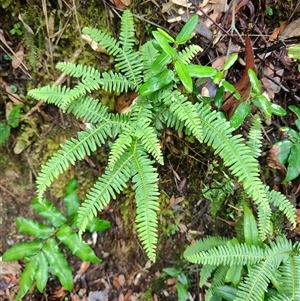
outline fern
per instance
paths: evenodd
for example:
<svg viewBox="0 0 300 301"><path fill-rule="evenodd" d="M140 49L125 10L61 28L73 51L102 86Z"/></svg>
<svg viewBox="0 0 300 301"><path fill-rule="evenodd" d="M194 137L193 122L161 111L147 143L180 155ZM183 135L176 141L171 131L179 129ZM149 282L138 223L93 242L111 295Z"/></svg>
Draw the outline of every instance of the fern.
<svg viewBox="0 0 300 301"><path fill-rule="evenodd" d="M288 200L278 193L269 191L260 179L257 159L260 147L259 120L255 118L247 144L240 135L233 135L229 122L221 118L219 113L214 111L199 98L199 102L195 104L191 101L192 81L191 77L201 77L210 75L218 83L218 72L214 69L190 64L193 57L200 50L199 46L191 45L179 51L176 41L171 45L172 38L158 30L154 35L155 39L144 44L138 51L135 47L135 33L132 15L129 11L125 11L122 17L120 34L118 40L97 29L84 28L83 32L105 49L115 60L114 69L107 72L101 72L91 67L68 63L58 63L58 68L76 78L73 88L63 86L38 88L28 92L30 96L56 105L64 111L72 114L88 123L86 130L78 133L78 138L73 138L65 142L60 149L42 168L37 179L38 198L40 202L45 191L58 176L67 170L69 166L89 155L109 139L114 139L105 172L97 181L88 193L85 201L79 209L78 223L80 235L84 231L89 221L126 187L128 181L133 181L136 198L136 225L138 235L149 258L154 261L157 239L158 182L158 176L155 163L163 164L163 157L160 147L160 132L165 126L185 131L214 149L215 153L219 155L231 172L242 183L248 197L253 199L258 211L260 238L264 239L270 231L271 202L285 213L291 224L295 226L295 215ZM224 260L224 264L229 265L237 262L241 264L256 264L264 259L264 251L257 247L245 245L230 246L228 250L225 245L220 242L219 248L210 250L211 256L205 259L206 264L215 265ZM100 88L108 92L121 93L134 90L139 94L129 113L125 115L111 113L97 100L93 96L93 91ZM192 23L187 23L180 34L180 42L189 39L197 20L193 18ZM191 259L195 262L201 261L207 254L204 249L197 255L193 255ZM179 92L183 86L188 91ZM185 67L188 62L190 70Z"/></svg>
<svg viewBox="0 0 300 301"><path fill-rule="evenodd" d="M255 115L253 121L253 122L248 135L248 139L247 144L251 150L252 155L255 159L256 158L260 157L261 153L262 142L262 138L261 121L259 115Z"/></svg>

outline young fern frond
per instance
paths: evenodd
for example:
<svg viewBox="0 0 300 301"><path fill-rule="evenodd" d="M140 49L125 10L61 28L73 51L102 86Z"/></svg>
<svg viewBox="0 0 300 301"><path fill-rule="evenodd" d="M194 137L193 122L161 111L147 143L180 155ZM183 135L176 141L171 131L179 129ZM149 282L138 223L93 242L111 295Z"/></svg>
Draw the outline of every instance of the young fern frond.
<svg viewBox="0 0 300 301"><path fill-rule="evenodd" d="M216 153L223 159L224 165L228 167L234 175L238 177L239 181L242 182L246 193L253 198L258 207L259 227L260 236L263 240L270 229L270 222L271 210L269 206L267 195L265 191L265 187L259 177L258 162L251 154L251 150L244 142L242 136L238 135L232 135L232 129L229 123L223 119L219 119L216 113L212 112L209 106L197 103L196 106L199 118L203 129L204 138L204 142L213 147Z"/></svg>
<svg viewBox="0 0 300 301"><path fill-rule="evenodd" d="M134 184L133 188L136 194L136 216L135 220L137 224L137 230L144 249L151 261L155 261L155 253L157 241L157 227L158 223L157 216L157 211L159 210L158 199L159 195L158 188L158 178L157 173L153 165L153 161L151 161L143 151L141 146L137 145L134 154L132 162L132 169L134 173L132 180Z"/></svg>
<svg viewBox="0 0 300 301"><path fill-rule="evenodd" d="M89 36L92 41L96 42L104 48L108 53L109 54L114 56L118 54L121 50L119 42L113 37L97 29L88 27L86 27L82 29L83 34L84 34Z"/></svg>
<svg viewBox="0 0 300 301"><path fill-rule="evenodd" d="M92 127L78 133L78 139L72 138L64 143L60 148L50 159L45 165L43 165L36 181L37 185L38 194L37 196L40 202L42 202L43 194L46 190L46 188L50 186L54 179L69 168L70 164L75 164L76 160L82 160L87 155L94 151L103 144L104 144L106 139L110 136L109 124L102 123L104 124L99 125L96 127Z"/></svg>
<svg viewBox="0 0 300 301"><path fill-rule="evenodd" d="M87 224L93 217L97 215L97 212L102 210L106 206L108 205L111 199L115 199L116 193L120 193L127 185L127 183L131 176L131 164L133 155L129 152L123 154L116 164L115 164L113 169L106 168L105 172L97 181L90 190L84 202L78 211L78 219L77 223L79 230L80 237L86 229Z"/></svg>
<svg viewBox="0 0 300 301"><path fill-rule="evenodd" d="M56 68L63 72L64 72L76 78L81 78L79 77L86 78L84 77L92 78L98 81L98 83L101 77L101 73L98 70L91 66L89 66L78 64L66 62L60 62L56 64Z"/></svg>
<svg viewBox="0 0 300 301"><path fill-rule="evenodd" d="M179 59L185 63L187 64L190 63L193 58L194 58L196 54L202 51L202 48L200 46L191 44L193 45L186 46L180 53L179 51L178 55Z"/></svg>
<svg viewBox="0 0 300 301"><path fill-rule="evenodd" d="M188 128L195 137L201 142L203 139L202 124L198 116L195 106L184 96L178 91L175 91L172 93L168 91L165 94L163 100L165 104L169 106L169 111L175 115L180 121L184 122L186 128Z"/></svg>
<svg viewBox="0 0 300 301"><path fill-rule="evenodd" d="M36 99L37 100L42 100L48 103L53 104L54 104L59 107L64 101L64 99L68 93L72 90L68 87L64 86L52 86L48 85L43 87L34 89L29 91L28 95Z"/></svg>
<svg viewBox="0 0 300 301"><path fill-rule="evenodd" d="M261 153L262 141L262 136L261 121L259 115L255 115L253 121L248 135L248 139L247 144L251 150L251 152L254 158L256 158L260 157Z"/></svg>
<svg viewBox="0 0 300 301"><path fill-rule="evenodd" d="M121 28L119 38L119 42L125 52L129 51L129 53L132 49L135 43L134 37L135 35L133 17L129 10L125 10L122 16L121 23Z"/></svg>

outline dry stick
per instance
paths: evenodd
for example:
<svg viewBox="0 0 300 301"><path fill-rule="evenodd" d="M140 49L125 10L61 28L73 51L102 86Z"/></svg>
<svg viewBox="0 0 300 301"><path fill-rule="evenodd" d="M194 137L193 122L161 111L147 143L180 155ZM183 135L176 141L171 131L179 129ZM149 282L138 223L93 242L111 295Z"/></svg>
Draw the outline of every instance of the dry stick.
<svg viewBox="0 0 300 301"><path fill-rule="evenodd" d="M34 107L29 110L23 118L21 118L21 121L25 119L27 117L31 115L40 108L40 106L45 102L43 101L39 101ZM63 72L55 82L53 85L55 86L60 85L63 81L67 74L68 73ZM79 50L76 50L71 60L69 61L72 63L78 58L82 50L81 49L77 49Z"/></svg>

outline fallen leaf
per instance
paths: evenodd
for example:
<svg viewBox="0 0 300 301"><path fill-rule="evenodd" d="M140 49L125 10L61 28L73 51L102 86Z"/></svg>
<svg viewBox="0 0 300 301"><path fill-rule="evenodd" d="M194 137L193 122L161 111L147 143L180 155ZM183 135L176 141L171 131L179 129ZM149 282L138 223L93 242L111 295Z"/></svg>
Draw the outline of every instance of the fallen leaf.
<svg viewBox="0 0 300 301"><path fill-rule="evenodd" d="M291 38L292 37L297 36L299 35L300 19L300 18L295 20L286 26L284 30L282 32L280 36L281 39Z"/></svg>
<svg viewBox="0 0 300 301"><path fill-rule="evenodd" d="M17 51L13 57L12 63L12 67L15 69L17 69L23 62L24 54L23 50L18 50L20 51Z"/></svg>
<svg viewBox="0 0 300 301"><path fill-rule="evenodd" d="M76 276L74 278L73 282L75 282L85 273L88 268L89 268L90 264L90 263L85 261L83 262L82 263L79 270L77 272Z"/></svg>
<svg viewBox="0 0 300 301"><path fill-rule="evenodd" d="M283 21L285 22L281 22L280 26L275 28L272 34L269 38L270 41L275 41L278 37L283 31L286 27L288 23L288 21Z"/></svg>

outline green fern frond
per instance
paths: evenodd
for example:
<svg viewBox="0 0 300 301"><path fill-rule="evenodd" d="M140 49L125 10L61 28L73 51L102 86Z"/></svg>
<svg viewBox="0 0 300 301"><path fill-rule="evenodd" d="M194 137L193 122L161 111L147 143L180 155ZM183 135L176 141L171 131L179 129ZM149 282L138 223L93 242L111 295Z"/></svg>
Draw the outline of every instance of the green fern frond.
<svg viewBox="0 0 300 301"><path fill-rule="evenodd" d="M294 295L294 300L300 300L300 265L300 255L294 255L293 258L293 263L292 261L293 266L294 278L294 285L295 291L293 295Z"/></svg>
<svg viewBox="0 0 300 301"><path fill-rule="evenodd" d="M135 220L137 224L137 230L144 249L146 252L150 260L155 261L156 243L157 245L157 227L158 223L157 216L157 211L159 210L158 199L159 195L158 188L158 178L156 169L153 167L153 163L140 148L138 145L133 155L132 171L136 173L131 180L134 184L133 188L136 194L136 216Z"/></svg>
<svg viewBox="0 0 300 301"><path fill-rule="evenodd" d="M228 167L234 175L238 177L239 181L242 182L246 193L251 197L258 206L259 228L260 238L264 239L266 235L270 230L270 224L271 210L269 206L268 199L264 186L259 177L258 163L256 159L252 156L250 148L245 144L241 135L232 135L232 129L227 121L218 118L217 114L215 112L211 112L210 106L197 103L196 105L199 119L203 128L204 140L208 145L213 147L216 153L223 159L224 165Z"/></svg>
<svg viewBox="0 0 300 301"><path fill-rule="evenodd" d="M106 206L107 206L111 199L116 197L116 193L120 193L126 186L131 176L131 164L133 156L130 152L128 152L123 154L123 155L115 165L113 169L106 168L105 172L97 181L90 190L84 202L78 210L78 218L77 223L79 230L80 237L85 230L88 223L93 217L97 215L97 212L102 210Z"/></svg>
<svg viewBox="0 0 300 301"><path fill-rule="evenodd" d="M278 295L274 296L273 296L268 299L268 301L295 301L298 299L295 299L292 297L287 296L283 294Z"/></svg>
<svg viewBox="0 0 300 301"><path fill-rule="evenodd" d="M126 92L130 89L135 90L136 86L125 76L119 73L114 73L116 72L108 71L110 72L106 72L102 73L101 85L104 90L110 92L115 92L117 93L122 92Z"/></svg>
<svg viewBox="0 0 300 301"><path fill-rule="evenodd" d="M83 78L87 77L92 78L99 81L101 77L101 73L96 69L91 66L89 66L78 64L66 62L59 62L56 66L57 69L70 75L73 77L78 78L83 77Z"/></svg>
<svg viewBox="0 0 300 301"><path fill-rule="evenodd" d="M177 118L185 123L185 125L200 142L203 140L203 136L202 125L199 118L197 111L194 105L184 96L178 91L174 91L172 94L169 90L164 93L164 98L163 100L165 104L169 105L169 109Z"/></svg>
<svg viewBox="0 0 300 301"><path fill-rule="evenodd" d="M110 136L109 125L104 123L96 127L92 127L78 133L78 139L72 138L64 143L60 148L51 158L45 165L43 165L39 174L36 181L38 194L37 196L40 202L42 201L43 195L47 187L49 187L53 181L57 177L69 168L70 164L75 164L76 160L81 160L87 155L94 151L103 144L105 143L105 139Z"/></svg>
<svg viewBox="0 0 300 301"><path fill-rule="evenodd" d="M36 99L37 100L41 100L48 103L54 104L58 106L62 103L63 103L64 99L71 89L65 86L52 86L48 85L43 87L34 89L29 91L28 95Z"/></svg>
<svg viewBox="0 0 300 301"><path fill-rule="evenodd" d="M215 265L204 265L201 269L199 275L199 286L202 287L203 287L211 276L214 271L216 270L217 266Z"/></svg>
<svg viewBox="0 0 300 301"><path fill-rule="evenodd" d="M154 62L158 55L158 52L153 45L153 41L149 41L140 47L140 52L143 65L143 71L145 76L144 81L148 81L147 80L152 74L152 67Z"/></svg>
<svg viewBox="0 0 300 301"><path fill-rule="evenodd" d="M109 54L114 56L120 52L121 50L119 42L116 39L109 35L97 29L93 28L86 27L82 29L83 34L88 35L91 39L91 40L96 42L106 50Z"/></svg>
<svg viewBox="0 0 300 301"><path fill-rule="evenodd" d="M296 214L294 205L282 194L280 192L273 190L269 190L268 186L267 188L266 186L266 194L267 192L269 202L279 208L279 210L283 212L291 223L293 227L296 227Z"/></svg>
<svg viewBox="0 0 300 301"><path fill-rule="evenodd" d="M245 244L240 244L232 246L220 246L210 249L207 251L201 251L188 256L185 253L185 258L189 261L193 263L215 265L237 265L254 264L259 262L264 259L264 253L262 249L253 245L250 246Z"/></svg>
<svg viewBox="0 0 300 301"><path fill-rule="evenodd" d="M111 149L108 162L108 168L113 169L115 164L120 158L129 148L132 143L135 131L135 127L130 122L123 127L121 133L113 144L111 148Z"/></svg>
<svg viewBox="0 0 300 301"><path fill-rule="evenodd" d="M135 89L133 90L137 90L142 82L143 76L142 72L143 70L143 65L141 61L141 59L138 53L131 50L127 52L125 51L120 52L115 58L117 64L114 66L124 74L126 78L130 81Z"/></svg>
<svg viewBox="0 0 300 301"><path fill-rule="evenodd" d="M122 15L121 24L121 28L119 38L120 44L121 44L124 51L131 51L132 47L133 47L135 42L134 39L135 32L134 27L133 17L129 10L125 10Z"/></svg>
<svg viewBox="0 0 300 301"><path fill-rule="evenodd" d="M192 44L186 47L180 52L178 54L179 59L185 63L187 64L191 62L191 61L195 56L198 53L202 51L202 48L200 46Z"/></svg>
<svg viewBox="0 0 300 301"><path fill-rule="evenodd" d="M259 116L260 115L255 115L253 121L248 135L248 139L247 144L251 150L251 152L254 158L256 158L260 157L261 153L262 141L262 135L261 120Z"/></svg>

